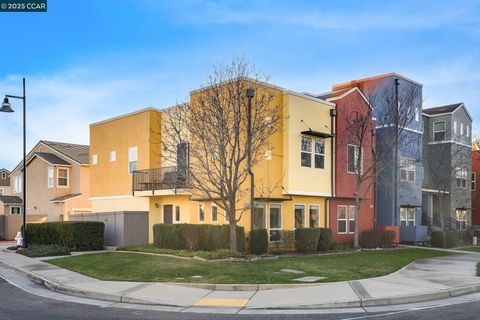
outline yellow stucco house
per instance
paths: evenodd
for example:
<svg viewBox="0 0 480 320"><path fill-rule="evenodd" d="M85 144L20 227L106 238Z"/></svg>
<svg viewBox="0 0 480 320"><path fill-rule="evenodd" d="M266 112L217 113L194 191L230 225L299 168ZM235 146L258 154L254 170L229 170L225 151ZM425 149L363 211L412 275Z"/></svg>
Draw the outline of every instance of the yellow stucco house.
<svg viewBox="0 0 480 320"><path fill-rule="evenodd" d="M170 177L177 170L174 164L164 162L161 145L158 141L166 115L166 110L147 108L90 125L90 198L93 212L132 211L149 211L150 242L153 242L152 225L160 223L224 224L228 222L221 210L213 203L194 199L188 187L188 181L171 181ZM272 187L267 194L255 193L256 212L261 218L255 227L267 227L272 242L282 240L282 230L293 230L297 227L328 227L328 199L333 196L334 149L333 129L334 104L306 94L291 91L268 84L261 84L273 92L274 98L271 103L281 107L282 117L279 131L272 136L269 142L270 148L264 159L254 169L256 186ZM246 211L239 223L248 234L252 224L250 212ZM194 103L196 95L202 94L199 90L190 93L190 103ZM241 203L249 203L247 198Z"/></svg>

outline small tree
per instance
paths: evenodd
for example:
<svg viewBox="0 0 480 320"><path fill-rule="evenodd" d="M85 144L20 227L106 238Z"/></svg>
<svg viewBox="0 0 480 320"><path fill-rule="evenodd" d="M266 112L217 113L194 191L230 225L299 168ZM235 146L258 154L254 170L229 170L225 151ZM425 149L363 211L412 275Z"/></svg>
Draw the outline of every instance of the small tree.
<svg viewBox="0 0 480 320"><path fill-rule="evenodd" d="M274 90L263 83L269 79L243 60L236 59L229 65L216 67L208 77L203 88L191 94L191 101L170 109L165 112L161 137L163 148L162 157L180 167L178 162L179 146L188 146L188 157L188 164L181 165L187 170L193 199L215 202L224 211L230 227L230 249L237 250L236 226L250 206L240 202L250 193L248 162L249 152L247 145L249 99L246 90L254 89L254 96L251 102L251 163L253 167L264 158L270 137L278 131L281 108L273 104L274 98Z"/></svg>

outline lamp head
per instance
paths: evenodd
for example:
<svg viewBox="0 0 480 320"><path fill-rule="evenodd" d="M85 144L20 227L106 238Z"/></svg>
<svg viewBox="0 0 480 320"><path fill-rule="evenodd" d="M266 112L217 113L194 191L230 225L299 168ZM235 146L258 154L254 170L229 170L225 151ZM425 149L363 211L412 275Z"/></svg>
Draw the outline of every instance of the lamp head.
<svg viewBox="0 0 480 320"><path fill-rule="evenodd" d="M3 101L2 105L0 109L0 112L3 112L10 113L15 111L11 108L11 105L8 98L6 96Z"/></svg>
<svg viewBox="0 0 480 320"><path fill-rule="evenodd" d="M248 90L247 88L247 97L249 98L253 98L254 96L254 89L249 88Z"/></svg>

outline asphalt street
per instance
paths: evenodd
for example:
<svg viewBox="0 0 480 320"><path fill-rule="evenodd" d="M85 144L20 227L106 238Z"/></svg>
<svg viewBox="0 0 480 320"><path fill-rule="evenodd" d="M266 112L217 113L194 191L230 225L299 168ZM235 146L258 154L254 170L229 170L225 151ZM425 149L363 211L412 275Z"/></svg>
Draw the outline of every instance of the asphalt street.
<svg viewBox="0 0 480 320"><path fill-rule="evenodd" d="M296 311L267 310L262 314L225 314L203 313L201 309L194 313L160 311L152 310L143 310L136 306L134 310L123 307L109 307L107 303L95 305L77 303L73 303L71 298L67 301L47 298L29 293L0 278L0 320L21 320L30 319L35 320L78 319L103 320L116 319L120 320L127 319L194 319L303 319L385 319L389 320L400 319L433 319L437 320L446 319L480 319L480 301L475 301L442 306L426 306L409 310L396 311L387 309L381 312L352 312L352 310L339 310L328 312L319 310L303 311L311 314L290 314ZM32 283L29 288L41 291L46 289Z"/></svg>

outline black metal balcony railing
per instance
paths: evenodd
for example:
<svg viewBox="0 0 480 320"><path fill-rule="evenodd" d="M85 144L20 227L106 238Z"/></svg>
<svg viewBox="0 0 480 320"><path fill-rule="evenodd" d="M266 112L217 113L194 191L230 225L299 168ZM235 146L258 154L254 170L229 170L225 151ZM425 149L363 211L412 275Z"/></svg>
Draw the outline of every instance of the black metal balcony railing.
<svg viewBox="0 0 480 320"><path fill-rule="evenodd" d="M161 168L158 168L134 171L132 177L132 191L152 191L157 190L180 189L189 187L189 182L187 170L178 170L178 167L165 167Z"/></svg>

